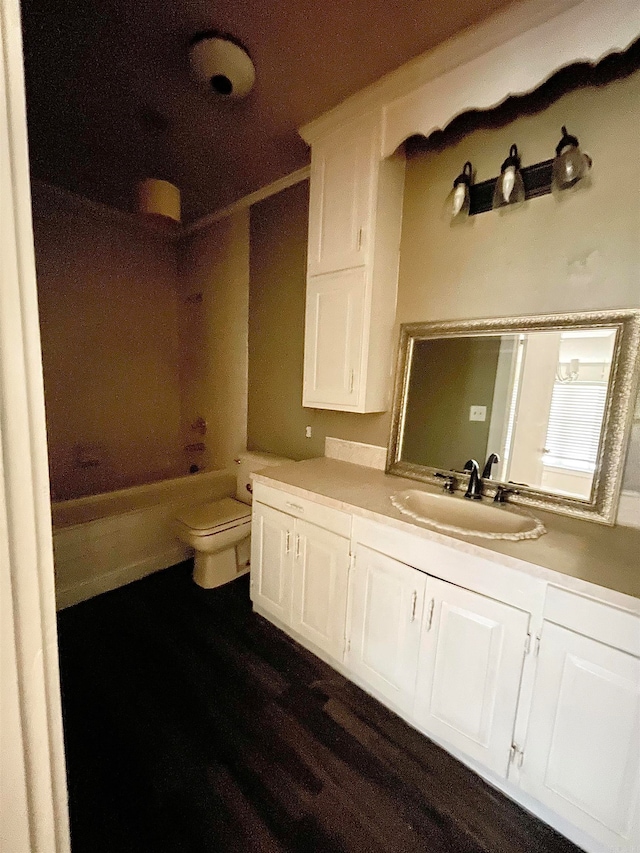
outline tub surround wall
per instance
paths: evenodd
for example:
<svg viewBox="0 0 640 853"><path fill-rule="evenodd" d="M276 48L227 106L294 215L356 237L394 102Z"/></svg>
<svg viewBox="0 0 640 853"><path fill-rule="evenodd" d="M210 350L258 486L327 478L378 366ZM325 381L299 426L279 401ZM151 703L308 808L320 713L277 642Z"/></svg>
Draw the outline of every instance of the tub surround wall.
<svg viewBox="0 0 640 853"><path fill-rule="evenodd" d="M178 362L176 271L175 248L167 239L116 217L99 216L64 193L51 193L36 185L33 194L34 230L44 375L51 486L54 499L67 499L148 481L150 475L160 477L175 467L180 430L180 396Z"/></svg>
<svg viewBox="0 0 640 853"><path fill-rule="evenodd" d="M179 321L181 348L180 377L183 445L203 441L206 452L188 454L190 462L210 468L224 468L232 464L234 458L247 447L247 350L249 299L249 211L242 208L226 218L187 236L178 246L178 276L180 291ZM192 430L191 425L199 415L209 424L204 437Z"/></svg>

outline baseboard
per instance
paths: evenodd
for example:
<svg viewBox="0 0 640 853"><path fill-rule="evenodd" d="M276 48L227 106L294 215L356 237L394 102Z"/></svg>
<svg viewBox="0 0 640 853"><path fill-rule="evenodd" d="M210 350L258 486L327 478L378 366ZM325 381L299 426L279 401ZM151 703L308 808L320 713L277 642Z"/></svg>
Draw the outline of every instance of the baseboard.
<svg viewBox="0 0 640 853"><path fill-rule="evenodd" d="M616 521L617 525L628 526L640 528L640 492L625 490L620 495L617 517Z"/></svg>
<svg viewBox="0 0 640 853"><path fill-rule="evenodd" d="M63 589L57 589L56 594L56 601L57 609L61 610L105 592L121 587L155 572L177 564L192 556L192 551L185 545L177 544L175 547L109 573L90 578Z"/></svg>

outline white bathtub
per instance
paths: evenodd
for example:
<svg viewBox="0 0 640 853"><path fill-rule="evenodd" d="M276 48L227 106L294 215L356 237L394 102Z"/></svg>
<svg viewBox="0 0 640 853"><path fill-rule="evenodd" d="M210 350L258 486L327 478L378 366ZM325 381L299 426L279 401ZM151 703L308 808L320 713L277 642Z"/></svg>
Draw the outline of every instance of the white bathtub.
<svg viewBox="0 0 640 853"><path fill-rule="evenodd" d="M177 539L171 530L171 523L180 507L235 494L235 470L204 472L78 499L52 503L52 510L57 606L61 609L185 560L192 555L191 550Z"/></svg>

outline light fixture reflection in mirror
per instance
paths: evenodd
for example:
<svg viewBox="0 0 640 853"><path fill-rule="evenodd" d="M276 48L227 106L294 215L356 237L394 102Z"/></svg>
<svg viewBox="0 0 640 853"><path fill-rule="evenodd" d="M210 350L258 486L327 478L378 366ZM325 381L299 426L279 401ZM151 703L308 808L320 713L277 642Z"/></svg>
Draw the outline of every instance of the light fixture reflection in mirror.
<svg viewBox="0 0 640 853"><path fill-rule="evenodd" d="M436 476L455 477L458 489L464 491L468 477L460 471L470 457L483 464L494 453L497 459L483 485L484 498L492 499L499 485L516 488L509 501L608 523L614 521L636 391L640 376L640 311L631 310L499 319L402 325L387 472L439 484Z"/></svg>

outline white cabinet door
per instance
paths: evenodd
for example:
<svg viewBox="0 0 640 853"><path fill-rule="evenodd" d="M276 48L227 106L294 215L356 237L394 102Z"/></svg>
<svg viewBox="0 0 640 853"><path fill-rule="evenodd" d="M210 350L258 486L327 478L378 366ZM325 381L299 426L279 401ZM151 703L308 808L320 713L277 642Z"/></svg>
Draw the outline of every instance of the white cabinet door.
<svg viewBox="0 0 640 853"><path fill-rule="evenodd" d="M340 270L364 264L369 239L374 201L374 188L377 176L377 144L376 121L367 117L348 130L342 129L314 143L312 156L308 256L308 274L313 275Z"/></svg>
<svg viewBox="0 0 640 853"><path fill-rule="evenodd" d="M409 711L413 703L420 642L420 634L426 576L413 568L358 544L352 569L350 588L350 634L345 664L356 676L390 701L400 710Z"/></svg>
<svg viewBox="0 0 640 853"><path fill-rule="evenodd" d="M364 312L366 281L366 272L363 267L308 279L307 285L306 308L303 406L352 409L358 407L364 327Z"/></svg>
<svg viewBox="0 0 640 853"><path fill-rule="evenodd" d="M544 622L532 706L524 752L520 783L525 790L601 842L612 851L640 851L638 832L638 812L640 800L640 659L550 622Z"/></svg>
<svg viewBox="0 0 640 853"><path fill-rule="evenodd" d="M341 662L344 655L348 577L350 556L349 549L349 540L305 521L297 520L295 528L293 587L292 628L316 646Z"/></svg>
<svg viewBox="0 0 640 853"><path fill-rule="evenodd" d="M252 601L263 608L284 623L289 625L291 617L293 549L294 534L293 530L294 519L284 513L254 502L252 516L250 589Z"/></svg>
<svg viewBox="0 0 640 853"><path fill-rule="evenodd" d="M427 583L425 613L413 718L421 729L446 741L502 776L507 776L530 614L479 594L430 577Z"/></svg>

